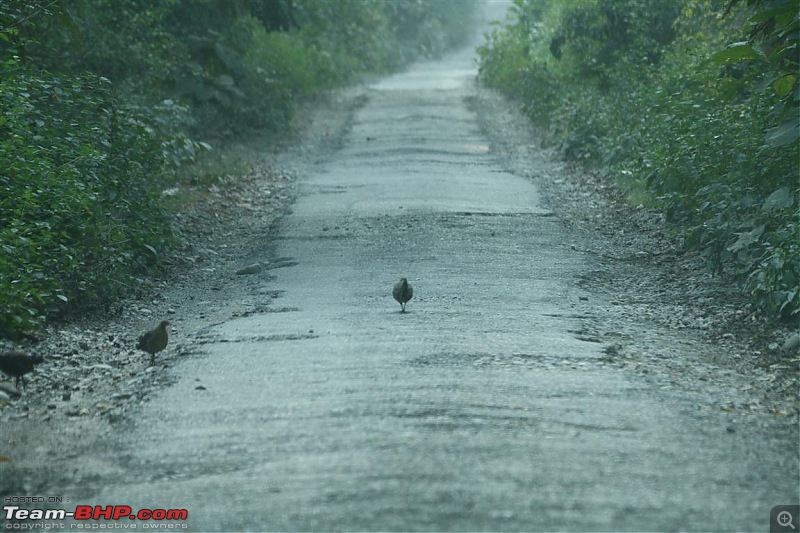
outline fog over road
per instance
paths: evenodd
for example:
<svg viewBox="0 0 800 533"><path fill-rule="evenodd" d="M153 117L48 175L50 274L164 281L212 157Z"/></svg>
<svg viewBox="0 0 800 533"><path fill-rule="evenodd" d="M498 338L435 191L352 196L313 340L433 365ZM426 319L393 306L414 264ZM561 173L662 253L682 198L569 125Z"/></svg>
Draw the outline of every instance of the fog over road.
<svg viewBox="0 0 800 533"><path fill-rule="evenodd" d="M480 128L471 101L476 73L473 48L372 83L338 151L320 155L299 180L299 197L273 236L265 236L263 257L273 268L250 279L249 294L264 298L262 311L187 333L204 352L181 360L168 371L178 381L155 395L136 414L135 429L119 434L113 444L120 466L83 494L82 503L188 509L191 531L280 530L767 530L770 507L797 498L797 469L791 432L775 430L761 417L730 430L723 412L697 409L704 391L682 389L679 384L659 387L608 363L607 344L580 335L608 304L580 287L580 279L594 269L593 259L568 246L574 239L544 203L534 183L511 172ZM398 278L406 276L416 292L404 315L390 293Z"/></svg>

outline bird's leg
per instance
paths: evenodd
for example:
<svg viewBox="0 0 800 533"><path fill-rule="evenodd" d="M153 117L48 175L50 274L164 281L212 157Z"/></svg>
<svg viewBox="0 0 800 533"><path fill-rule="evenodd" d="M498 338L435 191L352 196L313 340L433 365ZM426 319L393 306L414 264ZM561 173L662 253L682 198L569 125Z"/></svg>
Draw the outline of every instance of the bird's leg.
<svg viewBox="0 0 800 533"><path fill-rule="evenodd" d="M155 365L155 353L151 354L150 365L153 366Z"/></svg>

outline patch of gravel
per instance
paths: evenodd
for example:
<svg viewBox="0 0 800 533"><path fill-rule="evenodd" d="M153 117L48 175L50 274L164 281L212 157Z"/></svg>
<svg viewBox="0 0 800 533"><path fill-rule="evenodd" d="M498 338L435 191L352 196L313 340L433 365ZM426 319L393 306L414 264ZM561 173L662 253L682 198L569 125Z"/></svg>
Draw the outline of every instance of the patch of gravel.
<svg viewBox="0 0 800 533"><path fill-rule="evenodd" d="M141 280L137 297L118 302L107 312L71 318L66 323L50 324L37 333L38 339L15 344L0 340L0 350L19 349L46 358L26 379L27 387L18 392L11 380L0 374L0 495L49 495L48 488L78 484L114 470L117 466L102 458L114 455L107 450L98 450L97 441L109 433L127 430L130 411L170 381L168 369L180 358L191 356L202 345L197 341L206 327L230 318L264 310L275 295L253 292L254 279L269 279L270 270L286 265L285 259L269 256L269 238L281 216L291 208L297 175L327 151L336 149L349 125L353 109L364 103L364 91L357 88L329 93L301 106L292 129L278 146L269 146L275 137L255 137L224 148L247 162L242 175L228 176L210 186L186 184L166 190L164 194L193 199L172 216L173 229L182 245L169 256L163 258L160 278ZM137 349L137 336L165 318L171 321L169 347L155 356L156 364L150 367L149 355Z"/></svg>
<svg viewBox="0 0 800 533"><path fill-rule="evenodd" d="M600 300L609 303L596 318L596 331L579 332L606 344L607 362L627 368L655 381L694 390L713 387L721 391L737 391L736 398L747 397L747 402L725 401L723 392L717 408L741 417L759 413L777 418L796 428L798 423L800 351L781 349L788 338L798 332L798 324L783 323L762 315L750 305L738 286L727 278L711 275L698 251L685 251L676 227L669 225L661 213L641 206L629 205L624 192L603 172L587 172L558 158L557 150L546 145L545 137L524 118L518 104L489 89L477 86L470 103L492 144L491 149L510 167L510 171L535 181L544 199L575 239L566 245L586 255L595 268L580 283Z"/></svg>

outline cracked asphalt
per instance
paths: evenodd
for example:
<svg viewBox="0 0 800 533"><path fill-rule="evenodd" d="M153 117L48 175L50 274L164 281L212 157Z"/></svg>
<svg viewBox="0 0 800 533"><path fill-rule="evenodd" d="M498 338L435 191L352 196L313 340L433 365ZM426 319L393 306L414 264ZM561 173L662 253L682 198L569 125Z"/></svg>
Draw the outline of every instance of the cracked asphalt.
<svg viewBox="0 0 800 533"><path fill-rule="evenodd" d="M248 255L267 268L219 294L222 307L246 300L259 303L252 312L210 324L187 323L183 336L200 352L179 360L167 371L174 382L128 413L132 420L97 449L105 469L70 492L73 500L88 504L189 510L188 529L195 531L459 531L767 531L770 507L798 500L797 429L763 413L732 422L726 411L706 408L720 398L746 401L736 390L646 378L613 364L614 348L604 337L586 333L604 320L608 301L584 288L583 279L598 269L597 259L580 251L582 237L569 231L545 204L534 181L516 174L480 127L474 106L476 66L472 47L439 60L419 63L406 72L372 82L336 149L297 163L301 169L296 200L275 231ZM402 314L390 291L401 275L408 278L416 294ZM678 339L660 338L673 355L693 348Z"/></svg>

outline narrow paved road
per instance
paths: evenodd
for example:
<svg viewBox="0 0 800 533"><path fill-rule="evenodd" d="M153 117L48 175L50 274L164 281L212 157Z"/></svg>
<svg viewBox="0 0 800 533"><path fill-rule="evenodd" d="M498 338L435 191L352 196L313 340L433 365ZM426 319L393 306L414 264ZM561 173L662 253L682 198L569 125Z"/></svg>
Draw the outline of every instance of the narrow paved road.
<svg viewBox="0 0 800 533"><path fill-rule="evenodd" d="M84 503L189 509L189 525L194 531L275 530L767 530L770 508L797 496L791 437L766 438L769 427L758 421L731 432L721 412L697 409L698 392L651 385L606 363L604 345L579 334L604 305L580 290L578 280L593 267L569 246L571 237L542 203L532 182L505 171L466 104L476 73L471 49L375 83L337 154L322 159L300 183L301 194L268 249L276 267L251 287L265 298L263 312L225 322L200 332L205 354L184 360L171 370L178 380L140 408L135 429L119 437L120 465ZM416 293L404 315L390 293L400 275L408 277Z"/></svg>

